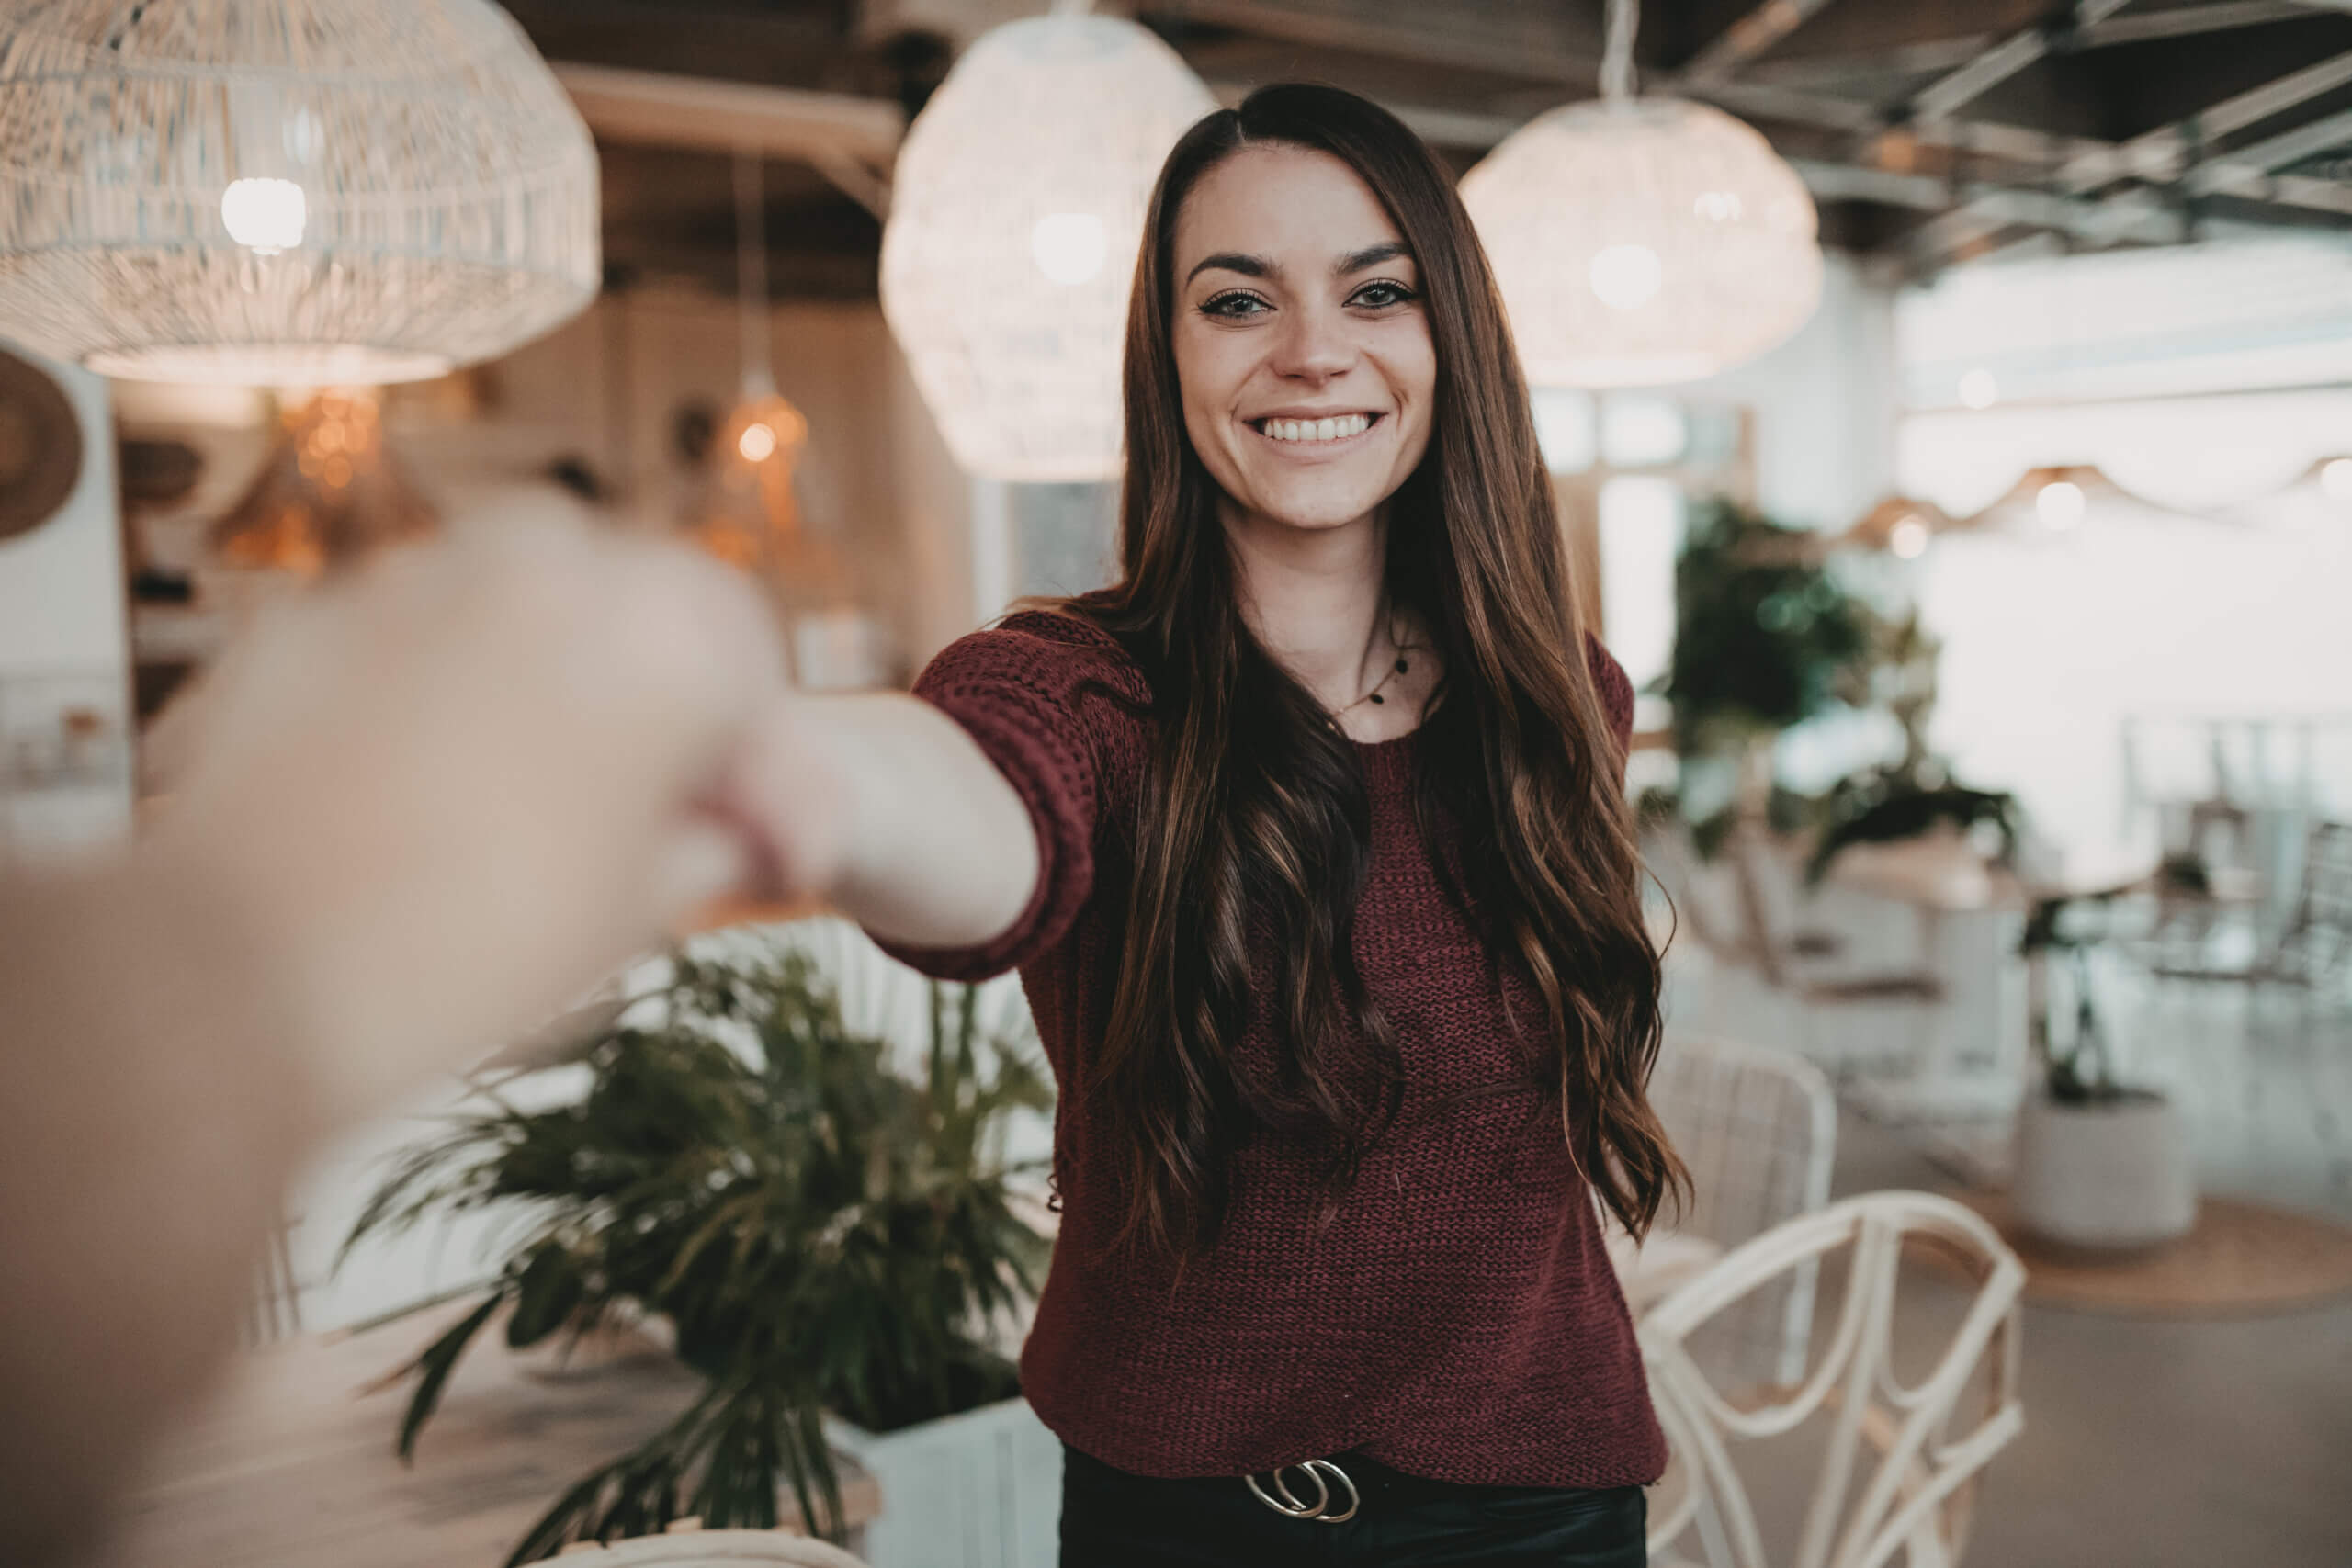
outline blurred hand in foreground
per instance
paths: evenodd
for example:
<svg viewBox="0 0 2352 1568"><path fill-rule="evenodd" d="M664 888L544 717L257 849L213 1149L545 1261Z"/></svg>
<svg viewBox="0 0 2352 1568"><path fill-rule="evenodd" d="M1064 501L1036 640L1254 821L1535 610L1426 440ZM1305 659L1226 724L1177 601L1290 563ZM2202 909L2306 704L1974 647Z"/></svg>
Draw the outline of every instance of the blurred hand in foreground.
<svg viewBox="0 0 2352 1568"><path fill-rule="evenodd" d="M531 1026L659 936L680 911L776 860L713 807L757 716L778 708L781 664L763 607L741 579L684 551L597 535L544 506L503 511L266 613L198 693L180 786L131 852L72 869L0 880L0 1228L10 1247L0 1324L0 1560L37 1565L88 1554L102 1539L107 1507L155 1426L218 1365L286 1182L323 1134Z"/></svg>
<svg viewBox="0 0 2352 1568"><path fill-rule="evenodd" d="M686 550L590 531L552 502L453 528L447 541L379 560L349 581L274 606L207 682L188 765L142 852L151 869L211 904L269 964L297 1021L317 1043L322 1111L330 1122L366 1110L417 1077L525 1030L660 936L692 904L731 889L762 863L746 835L707 808L752 715L774 705L783 688L781 655L762 602L735 573Z"/></svg>

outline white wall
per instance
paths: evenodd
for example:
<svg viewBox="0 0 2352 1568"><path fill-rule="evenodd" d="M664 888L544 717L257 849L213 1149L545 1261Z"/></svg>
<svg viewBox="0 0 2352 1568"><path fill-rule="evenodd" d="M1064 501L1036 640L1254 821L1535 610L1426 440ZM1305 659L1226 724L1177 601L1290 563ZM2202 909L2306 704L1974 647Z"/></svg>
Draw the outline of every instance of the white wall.
<svg viewBox="0 0 2352 1568"><path fill-rule="evenodd" d="M1900 386L1894 338L1894 290L1846 255L1833 252L1826 256L1823 297L1816 312L1786 344L1743 367L1674 390L1688 400L1740 403L1755 410L1757 499L1767 514L1783 523L1842 532L1884 496L1892 484Z"/></svg>
<svg viewBox="0 0 2352 1568"><path fill-rule="evenodd" d="M1961 378L1973 369L1988 371L2000 399L2050 403L2322 385L2352 379L2352 241L2342 235L2304 234L1980 265L1952 269L1932 287L1905 293L1897 314L1907 405L1919 410L1958 407Z"/></svg>
<svg viewBox="0 0 2352 1568"><path fill-rule="evenodd" d="M2096 502L2078 528L2056 536L2025 528L1950 536L1932 546L1917 574L1924 613L1944 645L1933 738L1970 784L2016 791L2040 823L2064 845L2091 854L2154 830L2152 821L2127 819L2121 733L2126 716L2343 720L2352 716L2352 620L2343 604L2352 575L2352 508L2285 496L2225 521L2173 516L2125 501ZM2324 809L2352 810L2352 761L2336 744L2316 754L2311 781ZM2219 787L2200 779L2179 787L2195 795Z"/></svg>
<svg viewBox="0 0 2352 1568"><path fill-rule="evenodd" d="M79 484L60 513L28 534L0 543L0 743L30 731L53 733L62 706L95 708L110 723L109 751L128 764L129 673L113 426L107 384L96 376L27 355L62 382L81 424L85 457ZM127 764L107 781L0 796L0 855L54 853L121 837L130 827L130 786Z"/></svg>

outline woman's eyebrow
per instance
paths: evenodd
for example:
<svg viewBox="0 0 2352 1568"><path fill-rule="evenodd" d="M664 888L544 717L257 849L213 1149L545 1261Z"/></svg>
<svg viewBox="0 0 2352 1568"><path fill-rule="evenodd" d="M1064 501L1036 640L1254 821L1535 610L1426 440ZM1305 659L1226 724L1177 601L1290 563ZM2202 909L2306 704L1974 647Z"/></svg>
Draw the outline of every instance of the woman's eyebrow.
<svg viewBox="0 0 2352 1568"><path fill-rule="evenodd" d="M1266 278L1279 276L1282 269L1267 257L1238 253L1214 253L1201 259L1188 273L1185 280L1187 284L1203 271L1214 268L1232 271L1254 277Z"/></svg>
<svg viewBox="0 0 2352 1568"><path fill-rule="evenodd" d="M1345 254L1334 265L1334 276L1343 276L1391 260L1409 257L1409 248L1401 241L1391 241L1379 243Z"/></svg>

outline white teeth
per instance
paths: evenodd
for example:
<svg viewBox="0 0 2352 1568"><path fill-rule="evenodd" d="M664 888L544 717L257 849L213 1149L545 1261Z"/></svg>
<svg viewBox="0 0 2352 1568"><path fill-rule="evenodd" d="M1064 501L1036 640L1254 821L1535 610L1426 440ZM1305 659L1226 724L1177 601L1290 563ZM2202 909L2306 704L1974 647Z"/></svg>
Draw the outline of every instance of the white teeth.
<svg viewBox="0 0 2352 1568"><path fill-rule="evenodd" d="M1371 417L1363 413L1315 420L1270 419L1263 423L1263 432L1271 438L1286 442L1316 442L1347 438L1363 433L1372 424Z"/></svg>

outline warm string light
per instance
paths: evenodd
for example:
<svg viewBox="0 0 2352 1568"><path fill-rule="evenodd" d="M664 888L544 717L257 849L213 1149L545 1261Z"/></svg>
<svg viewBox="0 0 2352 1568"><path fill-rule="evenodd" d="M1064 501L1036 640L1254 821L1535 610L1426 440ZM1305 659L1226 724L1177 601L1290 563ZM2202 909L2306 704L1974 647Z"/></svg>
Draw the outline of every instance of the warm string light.
<svg viewBox="0 0 2352 1568"><path fill-rule="evenodd" d="M339 562L423 535L433 524L432 513L399 475L385 445L379 400L370 388L322 389L283 415L281 442L265 460L253 486L213 530L220 558L226 566L311 577Z"/></svg>
<svg viewBox="0 0 2352 1568"><path fill-rule="evenodd" d="M2086 493L2080 486L2069 480L2054 480L2041 486L2036 493L2035 503L2036 513L2044 525L2055 531L2069 531L2082 521L2087 507Z"/></svg>

